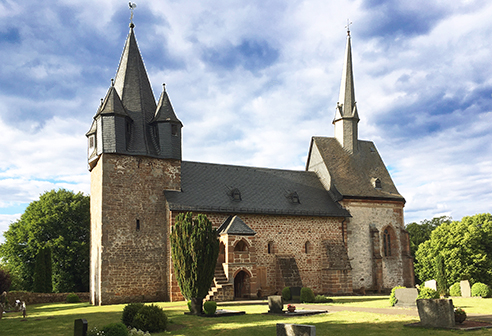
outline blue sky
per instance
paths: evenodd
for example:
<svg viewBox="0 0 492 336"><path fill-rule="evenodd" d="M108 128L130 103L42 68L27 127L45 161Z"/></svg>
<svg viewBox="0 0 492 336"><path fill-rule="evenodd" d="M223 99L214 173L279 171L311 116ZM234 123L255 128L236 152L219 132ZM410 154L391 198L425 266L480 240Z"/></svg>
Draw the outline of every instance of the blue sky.
<svg viewBox="0 0 492 336"><path fill-rule="evenodd" d="M492 2L479 0L427 1L301 1L170 0L137 2L134 19L136 37L157 98L164 82L176 113L183 123L183 156L185 160L303 170L311 136L333 136L332 121L339 92L345 44L347 17L351 20L354 73L359 114L359 138L375 142L400 192L406 199L405 222L419 221L446 214L457 220L464 216L491 211L492 197L492 20ZM0 231L6 230L10 222L16 220L27 205L45 191L61 187L89 194L89 176L86 160L86 131L115 74L128 30L130 12L127 1L64 0L47 2L0 0L0 132L2 140L0 170Z"/></svg>

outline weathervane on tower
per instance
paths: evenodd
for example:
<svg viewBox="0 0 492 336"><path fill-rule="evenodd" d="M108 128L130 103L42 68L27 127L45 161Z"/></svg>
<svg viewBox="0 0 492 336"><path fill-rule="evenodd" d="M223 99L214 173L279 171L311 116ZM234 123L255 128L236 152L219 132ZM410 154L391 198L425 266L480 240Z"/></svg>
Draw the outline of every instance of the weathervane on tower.
<svg viewBox="0 0 492 336"><path fill-rule="evenodd" d="M352 23L348 18L347 21L347 25L345 27L347 30L347 35L350 36L350 26Z"/></svg>
<svg viewBox="0 0 492 336"><path fill-rule="evenodd" d="M130 23L130 27L134 28L133 20L134 10L137 6L136 3L130 2L129 3L129 8L131 11Z"/></svg>

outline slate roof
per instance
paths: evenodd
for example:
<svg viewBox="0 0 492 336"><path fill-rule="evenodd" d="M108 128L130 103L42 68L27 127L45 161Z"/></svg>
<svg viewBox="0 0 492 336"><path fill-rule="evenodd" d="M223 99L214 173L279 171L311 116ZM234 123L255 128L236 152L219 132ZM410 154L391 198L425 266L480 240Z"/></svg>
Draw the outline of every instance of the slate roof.
<svg viewBox="0 0 492 336"><path fill-rule="evenodd" d="M328 170L334 186L339 194L345 198L361 198L384 199L391 199L401 201L405 201L396 188L387 169L382 160L373 142L358 140L359 150L355 153L351 154L344 150L336 138L322 137L312 137L311 150L313 146L317 146ZM374 179L379 178L381 182L381 188L374 188Z"/></svg>
<svg viewBox="0 0 492 336"><path fill-rule="evenodd" d="M128 148L132 154L157 155L158 151L154 144L148 123L154 118L157 106L144 63L141 56L135 36L133 26L130 26L130 30L122 54L117 72L115 78L114 87L126 111L133 121L132 130L133 135L130 140Z"/></svg>
<svg viewBox="0 0 492 336"><path fill-rule="evenodd" d="M169 209L175 211L192 211L209 212L296 215L348 217L351 215L331 198L314 172L284 170L203 163L183 161L181 173L181 191L165 191ZM299 198L299 203L293 201L290 196L295 191ZM240 200L237 199L237 190L240 194Z"/></svg>
<svg viewBox="0 0 492 336"><path fill-rule="evenodd" d="M177 117L175 113L171 103L168 95L165 89L165 85L163 85L163 90L159 99L155 115L152 122L158 122L163 121L167 122L170 121L178 123L182 125L181 121Z"/></svg>
<svg viewBox="0 0 492 336"><path fill-rule="evenodd" d="M249 227L239 216L235 215L236 216L229 216L224 222L218 229L218 233L221 234L237 235L252 236L257 233Z"/></svg>

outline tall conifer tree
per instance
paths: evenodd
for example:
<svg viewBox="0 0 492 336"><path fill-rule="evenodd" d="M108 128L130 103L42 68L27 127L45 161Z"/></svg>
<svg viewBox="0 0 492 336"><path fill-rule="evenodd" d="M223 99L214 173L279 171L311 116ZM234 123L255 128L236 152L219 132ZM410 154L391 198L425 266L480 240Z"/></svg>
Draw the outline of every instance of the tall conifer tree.
<svg viewBox="0 0 492 336"><path fill-rule="evenodd" d="M215 268L219 251L219 243L217 230L212 227L212 224L205 215L199 214L194 220L192 213L178 215L170 236L173 263L176 276L181 292L185 298L191 300L192 314L202 314L203 304L203 300L209 290L214 276Z"/></svg>

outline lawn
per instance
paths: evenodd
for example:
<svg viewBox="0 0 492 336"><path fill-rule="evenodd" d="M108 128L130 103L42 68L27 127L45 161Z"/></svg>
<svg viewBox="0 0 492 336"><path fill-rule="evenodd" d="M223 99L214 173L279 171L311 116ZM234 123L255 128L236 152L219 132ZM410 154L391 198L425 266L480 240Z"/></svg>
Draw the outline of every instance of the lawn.
<svg viewBox="0 0 492 336"><path fill-rule="evenodd" d="M188 336L209 335L257 335L276 335L276 323L294 323L316 325L317 335L334 335L342 333L346 336L355 335L432 335L461 334L466 332L409 328L403 324L416 322L418 318L402 315L389 315L359 312L343 311L320 315L300 317L288 317L262 314L269 310L266 301L258 301L251 304L238 305L232 303L227 305L219 304L220 309L247 311L245 315L211 318L183 315L187 308L185 302L174 302L158 303L165 311L169 318L169 331L152 335L184 335ZM24 322L20 313L7 313L0 322L0 335L17 336L33 335L50 336L55 336L73 335L73 324L75 319L84 318L89 322L89 328L119 321L124 305L92 306L87 303L71 304L57 303L55 304L41 304L28 306L28 317ZM362 296L357 297L336 297L334 304L349 307L388 308L388 296ZM464 307L470 313L492 314L492 299L464 299L458 298L453 300L456 306ZM483 330L472 331L473 335L492 334L492 330Z"/></svg>

